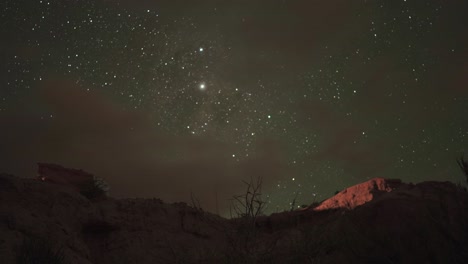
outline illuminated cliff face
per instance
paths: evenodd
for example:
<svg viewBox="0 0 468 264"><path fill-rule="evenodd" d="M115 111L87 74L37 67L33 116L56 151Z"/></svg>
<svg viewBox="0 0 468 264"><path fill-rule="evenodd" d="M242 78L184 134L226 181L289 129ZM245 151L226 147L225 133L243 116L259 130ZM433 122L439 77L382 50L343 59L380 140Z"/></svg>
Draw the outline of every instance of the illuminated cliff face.
<svg viewBox="0 0 468 264"><path fill-rule="evenodd" d="M333 209L348 209L350 210L371 201L387 192L391 192L395 189L408 185L403 183L398 179L393 179L375 178L370 180L363 183L352 186L338 193L334 196L324 201L318 206L312 209L318 211L328 210Z"/></svg>

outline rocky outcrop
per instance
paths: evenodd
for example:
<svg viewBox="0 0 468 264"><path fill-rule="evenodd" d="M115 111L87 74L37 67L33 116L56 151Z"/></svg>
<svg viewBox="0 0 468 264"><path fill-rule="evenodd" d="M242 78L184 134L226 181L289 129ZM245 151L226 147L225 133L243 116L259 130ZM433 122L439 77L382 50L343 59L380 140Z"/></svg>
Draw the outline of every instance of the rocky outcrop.
<svg viewBox="0 0 468 264"><path fill-rule="evenodd" d="M51 241L54 247L63 248L67 263L174 263L176 259L185 263L184 258L189 258L195 262L202 256L200 252L219 251L223 244L222 235L218 230L224 228L225 219L206 213L182 203L178 204L167 204L158 199L125 199L117 200L110 198L98 201L91 201L76 191L65 186L31 179L23 179L8 175L0 175L0 255L1 263L15 263L16 253L26 238L40 238L44 241Z"/></svg>
<svg viewBox="0 0 468 264"><path fill-rule="evenodd" d="M0 175L0 258L2 263L15 263L16 257L26 239L33 238L51 242L54 247L63 249L64 263L102 264L113 263L308 263L312 262L329 263L468 263L468 196L465 189L448 182L425 182L417 184L405 184L400 181L377 178L348 188L314 208L259 217L257 221L229 220L182 203L168 204L158 199L115 199L91 200L67 185L20 178L9 175ZM59 178L60 168L53 170Z"/></svg>
<svg viewBox="0 0 468 264"><path fill-rule="evenodd" d="M59 165L54 164L42 163L38 163L38 179L44 182L62 185L70 189L77 191L84 195L88 198L92 198L93 200L104 199L108 190L108 186L103 179L95 177L94 175L89 173L82 170L66 168Z"/></svg>
<svg viewBox="0 0 468 264"><path fill-rule="evenodd" d="M93 181L94 177L93 175L82 170L72 169L63 167L59 165L54 164L42 163L38 163L38 179L45 182L53 183L73 187L78 190L79 190L81 186Z"/></svg>
<svg viewBox="0 0 468 264"><path fill-rule="evenodd" d="M358 206L362 205L384 194L402 186L402 185L406 185L401 182L401 180L395 179L375 178L360 184L355 185L344 190L338 193L334 196L324 201L318 206L313 208L313 210L318 211L334 209L353 209Z"/></svg>

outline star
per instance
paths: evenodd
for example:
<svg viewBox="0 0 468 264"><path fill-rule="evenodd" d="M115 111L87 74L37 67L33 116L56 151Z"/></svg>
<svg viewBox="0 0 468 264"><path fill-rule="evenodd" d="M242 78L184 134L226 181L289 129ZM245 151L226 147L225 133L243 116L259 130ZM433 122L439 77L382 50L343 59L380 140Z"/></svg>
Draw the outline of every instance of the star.
<svg viewBox="0 0 468 264"><path fill-rule="evenodd" d="M231 159L249 164L260 159L267 172L274 171L275 164L282 164L280 175L272 177L277 181L265 182L265 190L272 189L268 200L276 206L290 208L287 204L300 184L307 192L298 203L308 203L312 194L324 198L345 185L355 184L360 179L377 176L371 168L379 166L378 176L394 177L404 175L404 180L423 181L428 167L447 168L443 175L449 175L457 182L460 175L452 157L465 150L468 143L468 124L465 120L468 101L463 86L467 81L462 58L468 51L468 37L464 25L463 0L447 1L428 0L423 7L405 0L369 5L362 1L353 1L339 12L338 23L322 23L313 30L304 29L301 24L316 22L322 9L334 11L331 1L301 1L300 5L286 1L281 5L268 5L269 14L258 19L243 18L247 14L262 14L264 8L262 4L236 6L237 14L231 14L233 4L203 1L203 7L216 9L217 15L208 15L190 4L181 13L176 3L168 3L163 9L137 4L137 8L116 4L88 6L96 1L84 0L72 6L66 1L26 1L4 0L6 4L1 20L16 26L5 28L6 43L0 48L6 51L0 76L0 125L6 113L13 121L25 96L36 101L25 108L32 116L18 121L35 120L36 115L42 122L37 128L35 123L9 128L11 137L0 149L0 157L9 156L9 152L27 153L39 134L52 141L43 143L48 146L64 145L90 131L87 127L71 131L55 139L52 129L68 126L70 118L66 102L49 107L40 107L48 97L34 95L56 79L65 81L90 98L98 97L125 110L137 110L149 122L140 135L153 135L168 132L184 140L175 142L174 162L201 161L191 155L191 140L209 143L200 149L207 167L222 168L218 154ZM21 168L26 160L19 160L8 169L13 158L0 159L0 170ZM103 128L112 139L133 142L133 136ZM142 157L159 157L160 149L138 153L132 148L121 152ZM90 116L87 108L75 110L97 125L108 124L97 119L106 115ZM52 94L45 94L55 100L68 100L61 89ZM108 154L106 144L93 144L93 152ZM101 129L92 129L99 134L84 136L98 143ZM56 149L43 149L38 158L50 156ZM308 13L287 12L299 6L307 8ZM72 156L80 161L90 158L79 152ZM279 20L286 34L276 34ZM340 27L345 18L350 20L350 26ZM436 56L430 56L435 47L442 51ZM146 142L157 142L158 138L148 138ZM336 32L332 38L323 32ZM418 153L425 153L425 158L418 159ZM127 122L121 122L122 128L127 128ZM312 43L318 43L314 48L307 48ZM34 54L22 51L34 49ZM239 20L250 24L238 25Z"/></svg>

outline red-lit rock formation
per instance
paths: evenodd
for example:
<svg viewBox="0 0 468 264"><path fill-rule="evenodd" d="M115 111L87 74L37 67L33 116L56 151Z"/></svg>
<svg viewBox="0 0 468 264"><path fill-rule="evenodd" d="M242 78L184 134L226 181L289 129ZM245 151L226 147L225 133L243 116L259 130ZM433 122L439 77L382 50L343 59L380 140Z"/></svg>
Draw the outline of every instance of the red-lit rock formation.
<svg viewBox="0 0 468 264"><path fill-rule="evenodd" d="M360 184L355 185L344 190L340 192L334 196L324 201L318 206L312 209L318 211L343 208L341 209L353 209L356 207L366 203L380 196L385 193L390 192L396 188L400 187L404 184L398 179L393 179L375 178Z"/></svg>

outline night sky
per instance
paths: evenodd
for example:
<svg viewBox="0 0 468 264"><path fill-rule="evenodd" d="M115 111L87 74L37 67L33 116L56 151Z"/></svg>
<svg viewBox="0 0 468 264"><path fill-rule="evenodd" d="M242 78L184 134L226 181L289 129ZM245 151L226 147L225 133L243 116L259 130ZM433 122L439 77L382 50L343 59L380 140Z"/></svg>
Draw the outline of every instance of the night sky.
<svg viewBox="0 0 468 264"><path fill-rule="evenodd" d="M106 179L111 187L111 197L157 197L170 202L181 201L190 202L190 193L194 194L206 209L222 213L227 207L229 197L242 192L242 179L263 176L263 194L268 203L268 212L285 210L297 194L297 205L319 201L346 187L374 177L400 178L404 181L445 180L460 182L464 180L455 160L468 146L468 2L464 0L395 0L273 1L173 1L3 0L0 4L1 55L0 82L0 171L26 177L36 176L36 162L48 162L86 170Z"/></svg>

